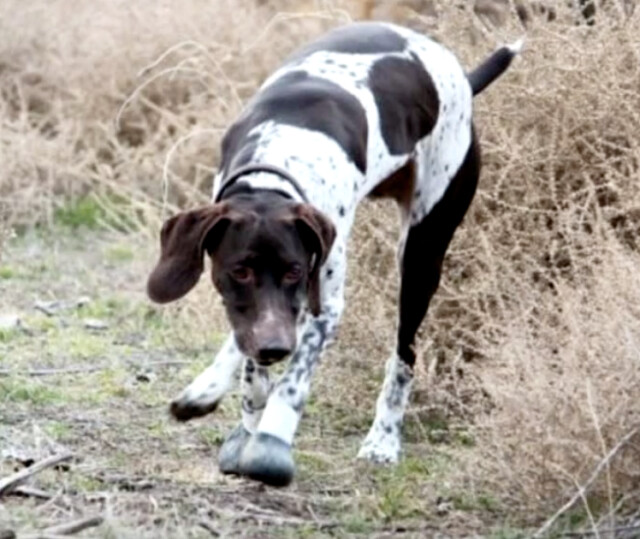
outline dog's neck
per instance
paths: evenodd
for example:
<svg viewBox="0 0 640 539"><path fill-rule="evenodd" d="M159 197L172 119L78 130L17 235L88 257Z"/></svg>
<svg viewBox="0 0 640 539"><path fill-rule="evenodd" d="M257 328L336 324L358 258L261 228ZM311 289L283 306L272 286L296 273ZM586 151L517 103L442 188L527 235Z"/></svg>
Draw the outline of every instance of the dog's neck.
<svg viewBox="0 0 640 539"><path fill-rule="evenodd" d="M258 191L272 191L298 202L308 202L307 197L303 189L296 179L287 170L269 164L259 163L253 163L239 167L221 180L215 199L217 201L225 199L240 192L247 193Z"/></svg>
<svg viewBox="0 0 640 539"><path fill-rule="evenodd" d="M257 182L253 182L254 178L248 176L240 179L232 185L225 189L221 196L216 197L217 201L229 200L238 197L264 197L265 194L295 202L303 202L299 195L283 188L284 184L276 185L268 185L262 186Z"/></svg>

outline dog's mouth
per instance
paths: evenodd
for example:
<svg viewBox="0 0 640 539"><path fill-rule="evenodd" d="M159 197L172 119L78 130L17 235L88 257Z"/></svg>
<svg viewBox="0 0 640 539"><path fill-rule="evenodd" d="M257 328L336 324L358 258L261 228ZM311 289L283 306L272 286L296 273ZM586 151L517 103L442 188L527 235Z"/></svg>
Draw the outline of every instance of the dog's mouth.
<svg viewBox="0 0 640 539"><path fill-rule="evenodd" d="M259 357L255 358L256 363L261 366L264 367L268 367L275 364L280 363L280 362L285 360L289 355L290 354L286 354L288 355L281 358L267 358Z"/></svg>

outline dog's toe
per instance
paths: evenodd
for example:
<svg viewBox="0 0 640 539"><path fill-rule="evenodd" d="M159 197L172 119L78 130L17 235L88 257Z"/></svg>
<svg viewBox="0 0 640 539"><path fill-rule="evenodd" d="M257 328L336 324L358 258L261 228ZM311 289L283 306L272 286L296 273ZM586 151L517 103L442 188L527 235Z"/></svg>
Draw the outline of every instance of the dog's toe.
<svg viewBox="0 0 640 539"><path fill-rule="evenodd" d="M275 436L263 433L258 433L250 438L241 454L239 465L239 470L241 474L253 479L272 486L283 487L291 483L295 472L295 468L290 446Z"/></svg>
<svg viewBox="0 0 640 539"><path fill-rule="evenodd" d="M240 455L251 437L250 432L246 430L241 423L228 435L219 451L218 458L219 468L222 473L227 474L233 474L237 475L241 474L240 469Z"/></svg>

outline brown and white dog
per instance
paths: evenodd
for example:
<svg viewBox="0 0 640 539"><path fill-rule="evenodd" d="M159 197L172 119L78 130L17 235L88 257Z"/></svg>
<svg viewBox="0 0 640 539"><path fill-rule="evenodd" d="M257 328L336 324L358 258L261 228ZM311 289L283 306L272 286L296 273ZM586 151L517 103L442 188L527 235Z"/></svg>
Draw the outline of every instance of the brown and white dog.
<svg viewBox="0 0 640 539"><path fill-rule="evenodd" d="M334 30L295 53L264 84L223 138L220 171L215 180L212 204L171 217L161 228L161 256L147 283L149 296L158 303L173 301L185 295L200 279L205 254L212 259L212 282L221 295L233 330L210 367L198 376L171 405L172 415L183 421L213 411L232 386L237 371L242 366L242 422L229 436L220 451L219 462L222 472L244 475L271 485L287 485L295 475L291 447L320 353L334 334L343 308L347 239L358 203L366 196L392 196L401 208L403 227L399 251L401 283L397 345L387 364L384 383L377 404L375 419L359 453L359 457L382 463L395 463L400 455L402 419L413 379L413 340L438 284L444 254L475 193L480 167L479 151L472 120L472 98L505 71L522 44L500 48L468 76L450 51L423 35L395 25L380 23L355 23ZM289 358L283 375L274 384L269 380L268 365Z"/></svg>

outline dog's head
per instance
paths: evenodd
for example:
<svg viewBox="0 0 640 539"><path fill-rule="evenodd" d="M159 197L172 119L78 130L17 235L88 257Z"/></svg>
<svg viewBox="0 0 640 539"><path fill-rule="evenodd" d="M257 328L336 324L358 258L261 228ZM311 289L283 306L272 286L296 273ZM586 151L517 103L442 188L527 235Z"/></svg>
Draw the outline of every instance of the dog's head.
<svg viewBox="0 0 640 539"><path fill-rule="evenodd" d="M329 219L311 205L295 203L276 194L266 193L259 198L249 195L237 195L225 201L176 215L165 222L161 231L161 256L147 283L148 296L155 302L164 303L179 299L196 285L204 268L204 255L208 254L212 261L212 277L214 285L221 295L238 344L242 352L263 364L269 364L284 358L296 348L296 324L305 305L316 317L320 311L320 268L328 256L335 237L335 228Z"/></svg>

